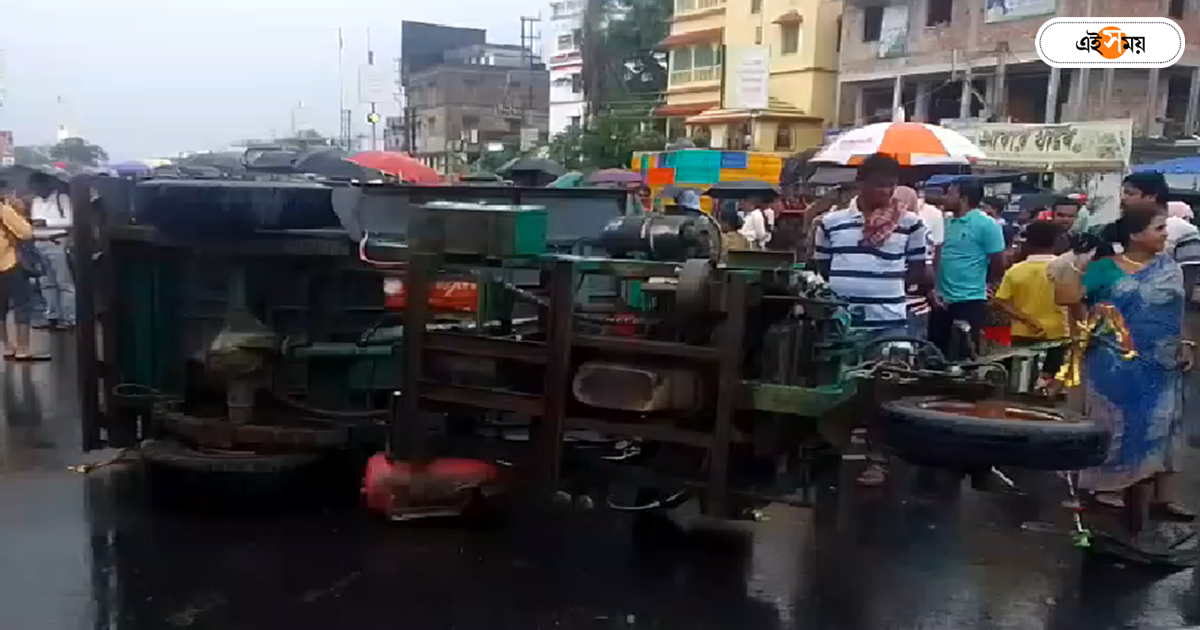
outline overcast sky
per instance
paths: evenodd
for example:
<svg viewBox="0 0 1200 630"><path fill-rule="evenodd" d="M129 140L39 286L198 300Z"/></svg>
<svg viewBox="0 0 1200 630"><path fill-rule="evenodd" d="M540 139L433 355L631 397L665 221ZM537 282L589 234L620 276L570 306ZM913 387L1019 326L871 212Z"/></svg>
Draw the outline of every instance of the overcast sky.
<svg viewBox="0 0 1200 630"><path fill-rule="evenodd" d="M365 59L368 25L377 63L391 63L399 54L400 21L412 20L486 28L492 43L520 43L520 16L547 12L543 0L243 0L0 0L0 48L6 52L6 98L0 110L0 129L12 129L16 144L51 144L59 122L67 124L71 132L104 146L115 160L174 155L179 151L221 148L238 139L289 133L293 108L301 101L300 124L330 134L338 133L339 81L337 28L345 29L344 88L348 104L356 101L356 65ZM365 110L355 108L355 132L366 131Z"/></svg>

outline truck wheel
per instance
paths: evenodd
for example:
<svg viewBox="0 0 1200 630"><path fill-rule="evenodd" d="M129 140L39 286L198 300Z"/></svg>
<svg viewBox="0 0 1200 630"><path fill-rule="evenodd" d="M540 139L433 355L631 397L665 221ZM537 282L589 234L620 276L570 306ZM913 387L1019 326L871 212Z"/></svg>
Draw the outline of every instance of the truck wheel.
<svg viewBox="0 0 1200 630"><path fill-rule="evenodd" d="M144 477L151 500L157 504L174 508L228 511L257 511L261 509L277 510L284 507L311 503L315 497L326 494L320 490L329 488L331 479L324 457L311 453L273 454L264 455L240 452L198 450L177 442L161 440L151 440L143 443L141 450Z"/></svg>
<svg viewBox="0 0 1200 630"><path fill-rule="evenodd" d="M937 396L903 398L881 404L884 444L901 458L920 465L970 470L995 466L1011 466L1042 470L1078 470L1101 464L1106 458L1112 434L1073 412L1008 401L967 401Z"/></svg>

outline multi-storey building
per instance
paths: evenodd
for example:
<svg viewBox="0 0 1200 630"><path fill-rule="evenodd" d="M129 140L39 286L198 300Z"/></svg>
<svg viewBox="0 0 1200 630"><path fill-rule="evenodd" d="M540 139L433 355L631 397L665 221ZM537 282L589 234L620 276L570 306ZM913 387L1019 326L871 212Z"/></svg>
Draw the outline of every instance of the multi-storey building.
<svg viewBox="0 0 1200 630"><path fill-rule="evenodd" d="M684 135L707 137L712 147L788 153L821 144L824 127L834 120L839 22L842 9L841 0L676 0L670 35L660 44L670 55L670 76L665 105L658 108L657 114L668 118L672 137ZM727 102L732 86L746 80L735 67L726 73L723 52L752 48L761 47L756 54L765 54L767 69L767 108L740 109Z"/></svg>
<svg viewBox="0 0 1200 630"><path fill-rule="evenodd" d="M549 131L552 136L563 131L573 124L581 123L585 110L584 84L582 75L583 61L581 48L584 0L557 0L550 3L549 17L544 22L545 26L541 34L542 56L549 73L550 88L549 97Z"/></svg>
<svg viewBox="0 0 1200 630"><path fill-rule="evenodd" d="M531 131L537 140L546 140L549 120L548 108L549 86L548 73L540 62L519 46L484 44L446 51L442 62L408 73L406 92L406 108L415 141L415 155L441 172L452 172L493 143L515 145L528 142Z"/></svg>
<svg viewBox="0 0 1200 630"><path fill-rule="evenodd" d="M847 0L841 26L838 126L890 119L901 106L910 119L933 122L943 119L977 117L1032 123L1133 118L1136 134L1150 136L1196 133L1200 103L1200 0ZM1171 17L1183 28L1188 47L1179 63L1168 69L1052 69L1039 60L1034 41L1039 27L1049 18L1066 16Z"/></svg>

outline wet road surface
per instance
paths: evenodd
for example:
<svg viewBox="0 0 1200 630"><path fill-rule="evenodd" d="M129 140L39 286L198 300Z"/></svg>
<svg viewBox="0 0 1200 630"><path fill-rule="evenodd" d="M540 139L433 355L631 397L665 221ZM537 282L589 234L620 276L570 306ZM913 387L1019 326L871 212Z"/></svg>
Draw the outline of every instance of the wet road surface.
<svg viewBox="0 0 1200 630"><path fill-rule="evenodd" d="M956 500L919 497L897 489L814 511L773 507L751 536L724 539L633 536L629 519L618 515L566 513L516 521L506 528L483 530L377 524L350 507L276 517L197 517L166 513L145 506L135 469L117 466L85 476L65 470L81 460L71 362L62 346L55 362L42 365L3 365L0 431L0 630L152 629L293 630L369 627L428 629L598 629L633 628L674 630L794 628L844 630L999 628L1010 629L1099 630L1111 628L1174 629L1200 624L1200 588L1190 570L1164 576L1084 561L1061 530L1047 524L1063 517L1054 483L1024 498L964 491ZM1187 497L1200 499L1200 476L1186 478Z"/></svg>

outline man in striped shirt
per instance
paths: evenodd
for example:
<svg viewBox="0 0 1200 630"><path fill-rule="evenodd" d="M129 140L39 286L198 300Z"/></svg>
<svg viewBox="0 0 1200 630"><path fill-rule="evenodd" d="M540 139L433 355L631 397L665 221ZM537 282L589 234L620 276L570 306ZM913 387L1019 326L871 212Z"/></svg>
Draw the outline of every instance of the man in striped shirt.
<svg viewBox="0 0 1200 630"><path fill-rule="evenodd" d="M927 229L917 214L903 210L892 199L899 175L899 163L889 156L877 154L865 159L858 171L859 193L847 207L824 214L817 224L814 257L818 271L828 279L831 289L848 303L854 326L883 334L907 334L906 285L916 285L926 292L930 284L927 269Z"/></svg>

